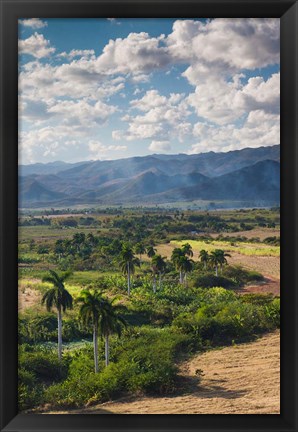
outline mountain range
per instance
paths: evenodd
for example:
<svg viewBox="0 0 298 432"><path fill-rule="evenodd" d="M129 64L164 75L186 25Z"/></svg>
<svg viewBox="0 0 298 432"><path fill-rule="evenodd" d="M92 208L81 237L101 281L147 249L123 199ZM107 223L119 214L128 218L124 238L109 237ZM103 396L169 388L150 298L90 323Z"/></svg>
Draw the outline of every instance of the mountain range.
<svg viewBox="0 0 298 432"><path fill-rule="evenodd" d="M67 206L82 204L100 204L113 205L130 204L134 205L148 203L154 204L177 201L208 200L243 200L271 202L279 202L280 186L280 145L268 147L251 148L223 153L211 152L193 155L180 154L174 155L154 155L114 160L81 162L73 164L62 162L55 162L47 164L19 165L19 191L20 207Z"/></svg>

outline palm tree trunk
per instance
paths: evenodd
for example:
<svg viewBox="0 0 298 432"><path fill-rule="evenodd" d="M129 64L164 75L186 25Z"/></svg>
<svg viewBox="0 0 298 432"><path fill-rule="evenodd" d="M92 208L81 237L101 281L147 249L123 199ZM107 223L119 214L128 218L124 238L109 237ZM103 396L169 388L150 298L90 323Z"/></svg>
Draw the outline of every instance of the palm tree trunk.
<svg viewBox="0 0 298 432"><path fill-rule="evenodd" d="M216 272L216 276L218 276L218 265L216 265L215 268Z"/></svg>
<svg viewBox="0 0 298 432"><path fill-rule="evenodd" d="M183 284L183 277L181 269L180 271L179 275L180 274L179 278L180 284Z"/></svg>
<svg viewBox="0 0 298 432"><path fill-rule="evenodd" d="M153 292L156 293L156 275L154 272L153 281Z"/></svg>
<svg viewBox="0 0 298 432"><path fill-rule="evenodd" d="M184 282L186 288L187 285L187 273L185 273L184 276Z"/></svg>
<svg viewBox="0 0 298 432"><path fill-rule="evenodd" d="M130 267L128 262L127 267L127 275L128 291L128 297L130 294L130 290L131 286L129 285L131 285L130 278Z"/></svg>
<svg viewBox="0 0 298 432"><path fill-rule="evenodd" d="M105 365L108 366L109 364L109 335L106 335L105 340Z"/></svg>
<svg viewBox="0 0 298 432"><path fill-rule="evenodd" d="M58 357L60 361L62 358L62 315L61 310L62 309L58 308Z"/></svg>
<svg viewBox="0 0 298 432"><path fill-rule="evenodd" d="M99 369L98 368L98 335L97 324L94 324L93 336L94 350L94 359L95 373L98 373Z"/></svg>

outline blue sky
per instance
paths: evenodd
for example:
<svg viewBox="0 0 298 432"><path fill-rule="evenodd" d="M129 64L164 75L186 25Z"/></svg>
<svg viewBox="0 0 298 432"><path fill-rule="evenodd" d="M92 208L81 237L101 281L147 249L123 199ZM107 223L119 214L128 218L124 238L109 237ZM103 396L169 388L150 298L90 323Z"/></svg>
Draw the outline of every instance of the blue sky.
<svg viewBox="0 0 298 432"><path fill-rule="evenodd" d="M70 162L98 159L102 160L158 153L184 153L191 154L212 151L223 151L279 144L279 19L216 19L212 20L172 19L32 19L19 20L19 143L21 163L49 162L59 160Z"/></svg>

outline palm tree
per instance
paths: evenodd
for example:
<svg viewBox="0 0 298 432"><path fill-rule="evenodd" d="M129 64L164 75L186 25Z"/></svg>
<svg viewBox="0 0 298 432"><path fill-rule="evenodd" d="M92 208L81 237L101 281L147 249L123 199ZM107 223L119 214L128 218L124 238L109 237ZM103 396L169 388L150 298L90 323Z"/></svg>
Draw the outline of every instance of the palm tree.
<svg viewBox="0 0 298 432"><path fill-rule="evenodd" d="M96 240L95 236L91 233L88 233L86 238L87 238L88 243L92 246L92 247L96 245Z"/></svg>
<svg viewBox="0 0 298 432"><path fill-rule="evenodd" d="M231 255L227 253L223 250L221 250L219 249L217 253L218 255L218 259L221 270L222 270L223 265L227 264L228 263L226 257L231 257Z"/></svg>
<svg viewBox="0 0 298 432"><path fill-rule="evenodd" d="M113 306L112 302L105 300L103 309L99 319L99 326L101 334L105 339L105 365L108 366L109 362L109 336L116 333L120 338L122 332L122 328L127 325L126 321L122 317L117 314L117 306Z"/></svg>
<svg viewBox="0 0 298 432"><path fill-rule="evenodd" d="M179 273L179 281L182 285L183 281L183 276L181 267L180 263L180 259L183 257L185 257L183 250L180 248L174 248L172 252L171 259L177 271L178 269Z"/></svg>
<svg viewBox="0 0 298 432"><path fill-rule="evenodd" d="M53 288L48 289L45 293L42 298L42 304L45 304L48 311L50 311L54 306L57 310L58 322L58 357L60 361L62 357L62 311L64 312L68 309L72 309L73 303L73 299L70 293L65 289L64 282L70 275L69 271L59 276L54 270L49 270L50 274L43 277L42 281L51 283L53 286Z"/></svg>
<svg viewBox="0 0 298 432"><path fill-rule="evenodd" d="M85 242L85 234L83 233L75 233L73 236L73 241L72 239L73 245L77 248L77 252L79 252L83 243Z"/></svg>
<svg viewBox="0 0 298 432"><path fill-rule="evenodd" d="M79 313L81 319L83 323L87 326L91 324L93 328L93 337L94 353L94 357L95 373L98 373L98 335L99 319L105 304L104 305L105 300L103 299L102 295L99 291L95 291L91 292L88 289L81 291L80 296L77 300L80 303L82 303Z"/></svg>
<svg viewBox="0 0 298 432"><path fill-rule="evenodd" d="M156 253L156 249L152 246L148 246L146 252L147 252L147 256L150 258L152 258Z"/></svg>
<svg viewBox="0 0 298 432"><path fill-rule="evenodd" d="M193 268L193 260L188 258L185 256L184 256L180 258L179 263L179 268L182 273L184 273L183 281L185 284L186 287L187 283L187 273L191 272Z"/></svg>
<svg viewBox="0 0 298 432"><path fill-rule="evenodd" d="M164 271L166 267L166 263L165 261L166 257L162 257L161 255L154 255L152 258L152 267L154 270L154 278L155 276L155 272L158 272L159 274L159 289L161 289L161 284L162 274ZM154 292L156 292L156 284L155 282L154 287L155 287Z"/></svg>
<svg viewBox="0 0 298 432"><path fill-rule="evenodd" d="M192 246L188 243L182 245L182 250L186 256L193 257L193 255Z"/></svg>
<svg viewBox="0 0 298 432"><path fill-rule="evenodd" d="M200 260L203 264L204 262L204 268L206 269L208 261L209 261L209 256L208 251L205 250L201 250L199 254Z"/></svg>
<svg viewBox="0 0 298 432"><path fill-rule="evenodd" d="M122 248L121 252L120 253L120 265L123 273L127 275L128 293L128 295L130 295L131 283L131 274L134 274L135 270L135 266L140 266L140 262L139 262L138 258L135 257L132 249L129 245L125 244Z"/></svg>
<svg viewBox="0 0 298 432"><path fill-rule="evenodd" d="M139 259L141 264L141 255L145 253L146 251L146 249L143 243L139 242L141 243L137 243L135 247L135 253L138 254L139 254Z"/></svg>
<svg viewBox="0 0 298 432"><path fill-rule="evenodd" d="M217 277L218 275L218 265L220 264L221 260L221 251L218 249L216 249L210 253L209 262L210 260L211 266L212 264L215 268L215 273Z"/></svg>

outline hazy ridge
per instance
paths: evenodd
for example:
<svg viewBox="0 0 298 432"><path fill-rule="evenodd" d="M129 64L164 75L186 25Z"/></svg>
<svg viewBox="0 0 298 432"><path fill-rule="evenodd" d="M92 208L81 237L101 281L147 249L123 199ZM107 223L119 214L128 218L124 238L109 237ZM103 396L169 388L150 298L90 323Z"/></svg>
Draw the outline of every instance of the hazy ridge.
<svg viewBox="0 0 298 432"><path fill-rule="evenodd" d="M246 200L279 201L280 187L280 145L270 147L248 148L242 150L223 153L216 153L212 152L195 155L154 155L107 161L91 161L72 164L61 162L55 162L48 164L23 165L19 167L20 205L26 207L41 205L107 204L133 204L145 202L156 203L176 201L186 201L199 199L206 200Z"/></svg>

